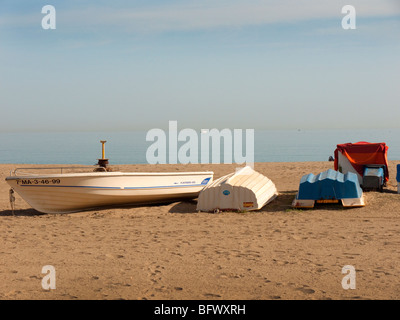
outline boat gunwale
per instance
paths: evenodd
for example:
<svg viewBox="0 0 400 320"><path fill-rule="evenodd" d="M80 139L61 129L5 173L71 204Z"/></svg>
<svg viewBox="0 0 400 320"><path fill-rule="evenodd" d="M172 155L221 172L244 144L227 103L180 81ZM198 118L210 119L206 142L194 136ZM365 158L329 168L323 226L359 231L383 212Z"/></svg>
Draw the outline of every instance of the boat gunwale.
<svg viewBox="0 0 400 320"><path fill-rule="evenodd" d="M60 178L88 177L114 177L129 176L133 177L146 176L185 176L196 175L194 176L203 175L214 175L214 172L210 171L200 172L124 172L118 171L116 172L95 172L73 173L69 173L47 174L38 174L32 173L25 175L17 175L19 176L12 175L8 176L5 180L32 179Z"/></svg>

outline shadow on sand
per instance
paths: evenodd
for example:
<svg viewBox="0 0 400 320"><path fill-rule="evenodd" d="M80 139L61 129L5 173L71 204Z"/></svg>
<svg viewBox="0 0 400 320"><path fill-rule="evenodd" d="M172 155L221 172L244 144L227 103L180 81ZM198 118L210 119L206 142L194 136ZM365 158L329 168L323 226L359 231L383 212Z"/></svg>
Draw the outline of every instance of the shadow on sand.
<svg viewBox="0 0 400 320"><path fill-rule="evenodd" d="M175 213L188 214L197 213L196 206L197 208L197 200L187 200L185 201L179 202L174 205L170 208L169 213Z"/></svg>
<svg viewBox="0 0 400 320"><path fill-rule="evenodd" d="M6 210L0 211L0 217L3 216L36 216L45 215L45 213L42 213L37 211L33 209L22 209L18 210L14 210L14 212L11 210Z"/></svg>

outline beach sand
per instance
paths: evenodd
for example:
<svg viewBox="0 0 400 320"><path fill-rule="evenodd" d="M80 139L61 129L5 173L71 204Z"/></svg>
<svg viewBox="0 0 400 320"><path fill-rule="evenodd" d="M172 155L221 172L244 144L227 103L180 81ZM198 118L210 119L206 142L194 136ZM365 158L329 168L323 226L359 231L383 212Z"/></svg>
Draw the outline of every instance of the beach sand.
<svg viewBox="0 0 400 320"><path fill-rule="evenodd" d="M164 299L168 300L195 299L205 300L234 299L254 300L287 299L400 299L400 196L397 192L395 160L390 162L390 182L384 192L365 192L366 207L345 209L340 205L325 205L309 210L295 210L290 207L298 188L301 176L310 173L317 174L333 167L333 161L296 163L256 163L254 169L270 178L276 184L279 194L277 198L259 211L243 213L226 212L212 213L196 212L196 200L160 205L106 209L67 214L41 214L33 210L17 193L15 217L10 211L8 185L3 179L18 165L0 165L0 299ZM233 172L238 165L119 165L114 167L124 171L214 171L214 178ZM56 272L56 289L46 290L42 288L42 266L53 265ZM342 289L342 268L347 265L355 266L356 274L356 289Z"/></svg>

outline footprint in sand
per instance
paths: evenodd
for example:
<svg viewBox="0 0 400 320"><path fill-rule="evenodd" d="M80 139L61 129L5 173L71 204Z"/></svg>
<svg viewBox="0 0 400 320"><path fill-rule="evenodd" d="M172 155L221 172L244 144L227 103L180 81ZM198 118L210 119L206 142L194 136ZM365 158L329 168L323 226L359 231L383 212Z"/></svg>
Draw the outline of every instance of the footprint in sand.
<svg viewBox="0 0 400 320"><path fill-rule="evenodd" d="M165 289L165 287L164 286L160 286L159 282L162 280L162 269L164 269L165 268L159 265L155 265L155 263L151 265L148 267L149 272L148 274L150 281L154 283L154 285L158 285L158 287L153 289L157 290L155 291L161 291Z"/></svg>
<svg viewBox="0 0 400 320"><path fill-rule="evenodd" d="M315 290L312 289L307 287L308 286L306 286L302 287L296 288L296 290L300 291L306 294L311 294L315 293Z"/></svg>
<svg viewBox="0 0 400 320"><path fill-rule="evenodd" d="M202 295L206 296L204 297L211 298L219 298L222 296L218 294L208 293L206 293Z"/></svg>

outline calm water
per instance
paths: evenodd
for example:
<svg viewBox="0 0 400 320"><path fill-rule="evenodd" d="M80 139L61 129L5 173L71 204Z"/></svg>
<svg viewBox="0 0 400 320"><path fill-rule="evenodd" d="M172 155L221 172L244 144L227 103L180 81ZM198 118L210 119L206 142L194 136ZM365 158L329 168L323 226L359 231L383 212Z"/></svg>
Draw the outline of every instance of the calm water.
<svg viewBox="0 0 400 320"><path fill-rule="evenodd" d="M77 164L88 165L95 164L101 156L101 147L100 140L107 140L106 147L106 158L110 159L110 164L140 164L147 163L146 156L146 151L153 142L146 140L146 132L108 132L104 133L94 132L33 133L0 133L0 163L31 164ZM400 160L400 129L381 129L378 130L255 130L254 157L256 162L323 161L327 161L333 154L337 144L351 142L365 141L372 142L385 142L389 147L388 160ZM245 156L245 148L242 152ZM198 136L201 139L200 132Z"/></svg>

